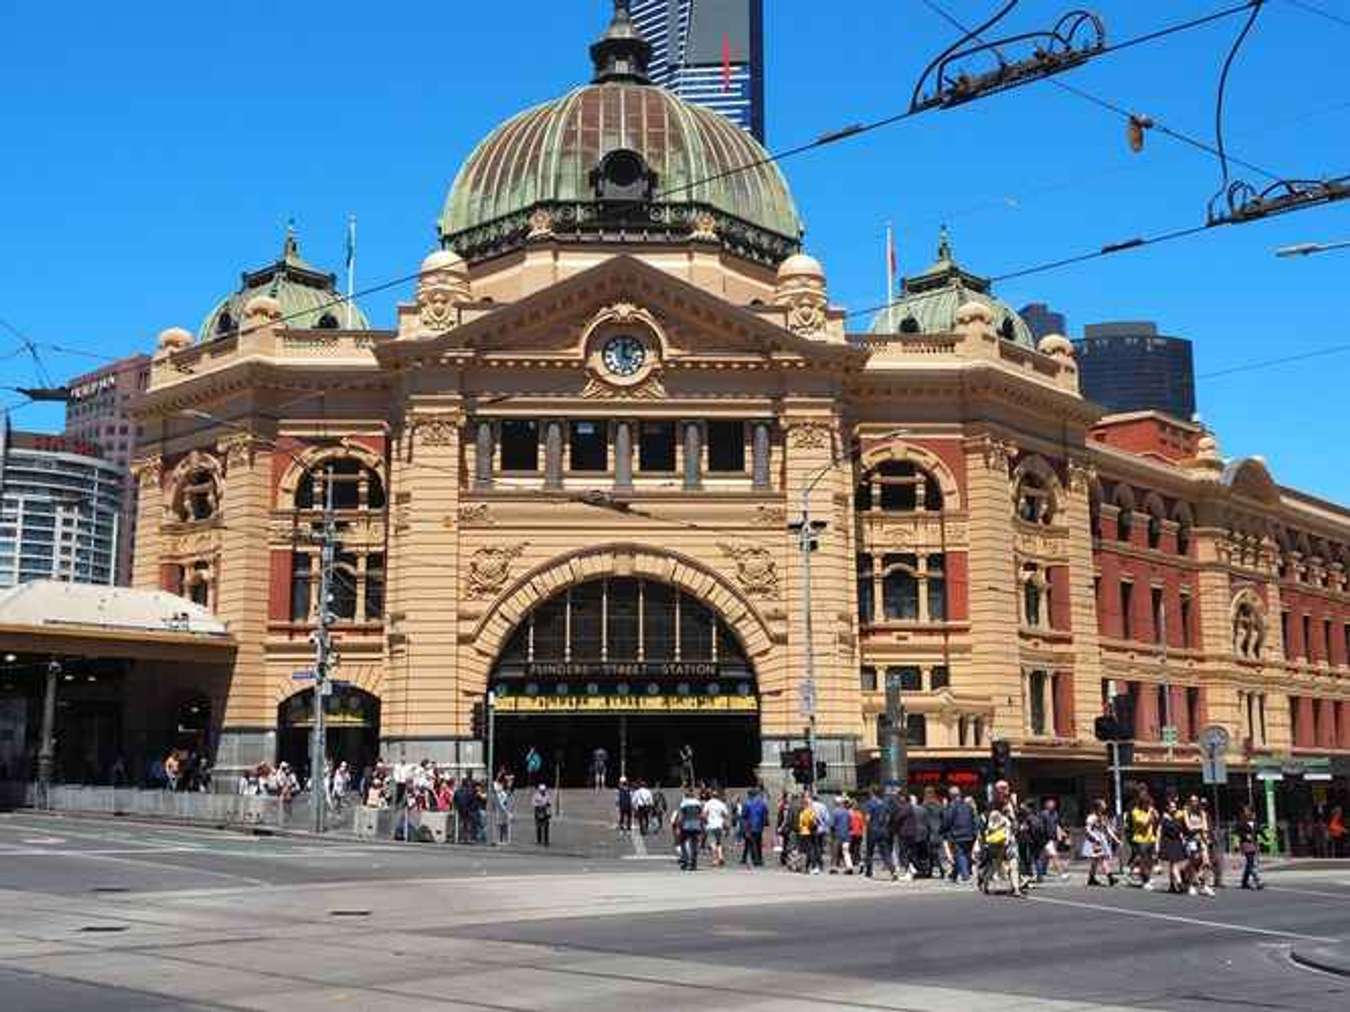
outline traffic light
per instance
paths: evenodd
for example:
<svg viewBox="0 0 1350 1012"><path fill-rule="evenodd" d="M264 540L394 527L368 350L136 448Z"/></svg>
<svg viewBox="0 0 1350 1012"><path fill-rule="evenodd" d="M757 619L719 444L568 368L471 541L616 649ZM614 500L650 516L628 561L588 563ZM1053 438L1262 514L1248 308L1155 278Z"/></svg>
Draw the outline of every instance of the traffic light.
<svg viewBox="0 0 1350 1012"><path fill-rule="evenodd" d="M471 737L481 739L486 737L485 703L482 701L477 701L472 705L471 726Z"/></svg>
<svg viewBox="0 0 1350 1012"><path fill-rule="evenodd" d="M797 536L799 547L803 547L808 551L816 551L819 546L819 536L827 525L827 521L821 519L809 520L807 528L804 532L801 519L787 523L787 528Z"/></svg>
<svg viewBox="0 0 1350 1012"><path fill-rule="evenodd" d="M1097 740L1104 742L1116 741L1120 739L1120 729L1116 716L1112 713L1107 713L1096 718L1094 722L1094 733Z"/></svg>
<svg viewBox="0 0 1350 1012"><path fill-rule="evenodd" d="M807 747L798 747L793 749L791 753L792 761L792 774L794 781L800 784L807 784L812 782L812 750Z"/></svg>
<svg viewBox="0 0 1350 1012"><path fill-rule="evenodd" d="M1011 750L1009 742L1004 739L993 739L990 744L991 766L992 780L1009 779L1011 766Z"/></svg>
<svg viewBox="0 0 1350 1012"><path fill-rule="evenodd" d="M815 763L815 778L817 782L824 781L827 777L828 769L826 761L818 759Z"/></svg>

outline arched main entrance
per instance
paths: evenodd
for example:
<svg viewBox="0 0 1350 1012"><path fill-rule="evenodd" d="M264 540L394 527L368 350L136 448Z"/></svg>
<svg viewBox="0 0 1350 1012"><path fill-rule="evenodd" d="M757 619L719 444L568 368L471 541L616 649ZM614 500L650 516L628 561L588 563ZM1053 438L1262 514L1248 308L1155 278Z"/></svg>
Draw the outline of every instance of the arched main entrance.
<svg viewBox="0 0 1350 1012"><path fill-rule="evenodd" d="M621 775L668 785L680 782L682 748L692 748L695 777L730 785L751 784L759 757L758 695L754 670L739 639L725 620L688 592L663 582L633 577L605 577L578 583L539 603L514 627L492 669L488 680L496 698L497 762L524 776L526 755L532 747L541 755L550 782L556 774L564 785L587 783L596 751L603 749L608 759L608 784Z"/></svg>
<svg viewBox="0 0 1350 1012"><path fill-rule="evenodd" d="M380 701L377 697L356 687L334 684L332 694L324 699L327 756L334 764L345 761L358 773L377 759L379 754ZM278 716L278 761L288 762L302 777L307 776L310 764L310 741L313 725L313 689L307 689L289 697L280 704Z"/></svg>

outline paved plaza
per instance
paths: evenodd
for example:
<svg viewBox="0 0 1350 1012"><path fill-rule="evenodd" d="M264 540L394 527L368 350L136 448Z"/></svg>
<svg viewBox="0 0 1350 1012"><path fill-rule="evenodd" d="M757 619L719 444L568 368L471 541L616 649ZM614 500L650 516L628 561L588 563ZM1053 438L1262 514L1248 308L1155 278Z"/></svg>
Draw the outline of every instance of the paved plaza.
<svg viewBox="0 0 1350 1012"><path fill-rule="evenodd" d="M1290 950L1334 947L1350 934L1350 868L1274 872L1264 893L1224 890L1213 900L1081 887L1081 878L1041 889L1028 901L989 897L931 882L901 883L728 868L683 875L663 860L602 860L417 845L344 843L17 813L0 817L0 889L6 918L0 929L0 1007L16 1009L416 1009L802 1009L828 1007L908 1010L1031 1009L1343 1009L1350 1000L1350 979L1295 965Z"/></svg>

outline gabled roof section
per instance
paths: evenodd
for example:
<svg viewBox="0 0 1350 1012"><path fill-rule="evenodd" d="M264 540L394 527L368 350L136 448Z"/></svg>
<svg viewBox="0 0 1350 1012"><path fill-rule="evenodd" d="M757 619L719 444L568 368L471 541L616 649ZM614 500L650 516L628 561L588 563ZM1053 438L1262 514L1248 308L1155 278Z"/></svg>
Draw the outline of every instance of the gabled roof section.
<svg viewBox="0 0 1350 1012"><path fill-rule="evenodd" d="M625 302L650 310L679 337L681 356L700 353L798 358L826 367L860 368L868 353L840 343L815 340L795 334L765 315L728 301L630 255L618 255L513 303L494 308L452 330L426 339L405 339L376 346L375 355L385 367L412 358L424 359L457 350L492 351L528 351L531 340L540 342L539 352L558 348L560 326L568 331L569 340L580 333L572 330L608 305Z"/></svg>

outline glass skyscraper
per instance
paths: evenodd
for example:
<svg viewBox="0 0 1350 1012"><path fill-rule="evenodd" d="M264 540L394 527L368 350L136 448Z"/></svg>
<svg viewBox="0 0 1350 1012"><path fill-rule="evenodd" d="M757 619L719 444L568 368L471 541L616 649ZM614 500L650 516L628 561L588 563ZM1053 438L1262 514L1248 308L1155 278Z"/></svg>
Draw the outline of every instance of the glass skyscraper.
<svg viewBox="0 0 1350 1012"><path fill-rule="evenodd" d="M671 89L684 99L719 112L751 133L757 140L764 141L763 46L763 0L630 0L631 18L653 48L648 72L653 82Z"/></svg>

